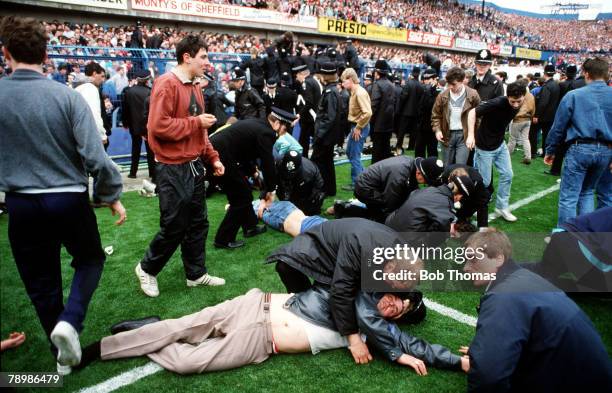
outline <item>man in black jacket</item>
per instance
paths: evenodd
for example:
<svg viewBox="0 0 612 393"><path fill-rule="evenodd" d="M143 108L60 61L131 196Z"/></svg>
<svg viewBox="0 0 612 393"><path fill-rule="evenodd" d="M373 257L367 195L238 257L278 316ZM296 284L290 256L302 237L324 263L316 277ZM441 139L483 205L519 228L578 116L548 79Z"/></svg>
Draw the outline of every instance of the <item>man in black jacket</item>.
<svg viewBox="0 0 612 393"><path fill-rule="evenodd" d="M285 245L274 251L265 261L276 264L276 269L288 292L293 293L305 291L312 287L310 277L319 285L330 287L330 307L333 323L340 334L348 337L349 349L357 363L367 363L371 358L368 349L361 339L355 313L355 300L361 286L362 266L366 275L370 268L365 266L368 258L375 259L378 251L396 247L403 243L396 232L384 225L360 218L349 218L327 221L301 234ZM385 272L420 269L422 264L416 259L394 257L385 261L377 261ZM407 279L388 282L389 286L398 290L407 290L416 285L418 281Z"/></svg>
<svg viewBox="0 0 612 393"><path fill-rule="evenodd" d="M556 112L560 102L560 88L558 83L553 78L556 71L554 65L550 64L545 66L544 73L545 82L536 101L536 110L532 122L535 124L539 124L542 130L542 148L544 151L547 136L553 124ZM547 172L550 174L555 174L553 173Z"/></svg>
<svg viewBox="0 0 612 393"><path fill-rule="evenodd" d="M297 93L285 85L286 82L281 81L281 86L276 79L270 79L266 81L266 89L264 93L263 98L266 108L266 113L270 113L272 106L276 107L290 113L294 114L296 113L297 99ZM288 73L282 73L281 78L285 75L285 81L287 81Z"/></svg>
<svg viewBox="0 0 612 393"><path fill-rule="evenodd" d="M243 70L238 67L235 67L230 74L229 88L235 91L235 116L238 120L253 119L257 118L261 119L265 119L266 115L266 108L263 100L256 90L250 87L246 83L246 76Z"/></svg>
<svg viewBox="0 0 612 393"><path fill-rule="evenodd" d="M244 245L244 241L236 241L237 232L242 226L244 237L252 237L265 232L265 227L257 227L257 218L251 207L252 197L251 189L242 172L241 167L252 165L256 160L260 160L265 184L260 196L262 209L272 201L272 193L276 188L276 177L272 150L276 138L282 127L289 127L295 116L273 107L271 114L265 119L251 119L240 121L214 134L210 138L212 144L218 152L226 167L225 174L220 178L220 182L228 197L229 207L220 225L215 238L215 247L233 249Z"/></svg>
<svg viewBox="0 0 612 393"><path fill-rule="evenodd" d="M123 96L122 117L123 125L129 129L132 141L130 171L128 177L132 178L136 178L138 168L143 137L147 136L146 124L147 120L144 116L145 110L145 102L151 93L151 89L148 85L151 73L147 70L140 70L135 73L137 80L137 84L124 90ZM154 156L146 139L144 140L146 151L149 176L155 184L155 165Z"/></svg>
<svg viewBox="0 0 612 393"><path fill-rule="evenodd" d="M476 57L475 64L476 62L476 73L472 78L468 84L468 86L476 90L481 98L481 101L485 101L500 96L504 96L503 84L492 74L490 69L492 64L492 54L488 49L484 49L479 51Z"/></svg>
<svg viewBox="0 0 612 393"><path fill-rule="evenodd" d="M295 79L297 82L297 106L300 117L300 129L299 142L303 149L303 157L309 157L310 140L314 134L314 128L316 113L323 90L322 84L311 75L307 65L298 58L292 70L295 74Z"/></svg>
<svg viewBox="0 0 612 393"><path fill-rule="evenodd" d="M475 212L477 215L477 226L480 228L488 227L488 205L490 198L490 194L488 190L484 185L483 179L479 172L475 168L462 164L454 164L446 167L441 176L441 180L443 184L449 184L449 179L453 176L468 176L473 186L473 191L469 196L465 196L461 201L461 207L456 212L457 219L461 222L469 222Z"/></svg>
<svg viewBox="0 0 612 393"><path fill-rule="evenodd" d="M227 113L225 112L225 108L233 106L233 104L227 98L224 93L218 90L216 84L215 80L212 74L205 72L202 79L201 84L205 101L205 113L211 114L215 116L218 121L208 129L209 135L212 135L219 128L226 124L228 117Z"/></svg>
<svg viewBox="0 0 612 393"><path fill-rule="evenodd" d="M371 137L373 145L372 158L372 164L390 157L390 140L394 125L396 97L393 83L389 80L388 76L391 70L387 62L380 58L375 64L374 79L371 98L372 115L370 123L371 125Z"/></svg>
<svg viewBox="0 0 612 393"><path fill-rule="evenodd" d="M414 148L416 157L438 157L437 146L438 148L438 142L432 128L432 111L437 97L443 90L438 84L438 77L436 71L430 67L424 71L422 76L423 82L423 93L420 101L419 110L421 117L415 133L415 143Z"/></svg>
<svg viewBox="0 0 612 393"><path fill-rule="evenodd" d="M264 59L259 56L259 52L257 48L253 47L250 49L251 57L245 60L239 65L240 69L244 71L249 70L250 78L250 86L256 90L261 97L263 95L264 83L264 72L265 64Z"/></svg>
<svg viewBox="0 0 612 393"><path fill-rule="evenodd" d="M397 137L396 150L403 150L403 143L405 135L409 135L409 149L415 145L417 127L420 121L419 117L423 114L420 111L421 100L423 95L423 87L419 81L420 67L416 66L411 70L411 75L406 81L402 89L401 95L399 100L398 111L396 115L397 122Z"/></svg>
<svg viewBox="0 0 612 393"><path fill-rule="evenodd" d="M357 71L359 70L359 58L356 50L351 41L353 40L347 39L342 46L344 47L344 58L346 63L345 68L352 68Z"/></svg>
<svg viewBox="0 0 612 393"><path fill-rule="evenodd" d="M323 201L325 196L323 179L316 165L311 161L303 156L298 151L290 150L276 164L278 180L277 198L282 201L290 201L300 209L306 216L311 216L320 214Z"/></svg>

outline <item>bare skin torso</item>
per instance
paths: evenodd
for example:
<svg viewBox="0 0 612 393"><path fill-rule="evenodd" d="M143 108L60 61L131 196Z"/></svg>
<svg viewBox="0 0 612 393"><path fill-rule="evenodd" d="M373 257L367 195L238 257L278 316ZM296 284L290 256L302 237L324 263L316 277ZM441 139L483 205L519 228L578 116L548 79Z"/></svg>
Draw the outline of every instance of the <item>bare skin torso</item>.
<svg viewBox="0 0 612 393"><path fill-rule="evenodd" d="M272 294L270 306L270 316L272 333L275 344L279 352L286 353L298 353L310 351L310 345L301 319L282 306L293 294Z"/></svg>

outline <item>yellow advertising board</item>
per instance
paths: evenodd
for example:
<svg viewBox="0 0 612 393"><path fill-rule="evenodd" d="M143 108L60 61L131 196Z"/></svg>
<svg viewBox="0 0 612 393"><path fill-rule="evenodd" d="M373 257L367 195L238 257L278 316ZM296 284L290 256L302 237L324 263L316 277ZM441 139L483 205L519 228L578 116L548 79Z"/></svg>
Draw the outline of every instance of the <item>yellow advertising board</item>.
<svg viewBox="0 0 612 393"><path fill-rule="evenodd" d="M335 19L325 18L318 18L318 30L322 33L338 35L346 37L365 38L406 43L407 38L407 30L405 29L391 28L382 26Z"/></svg>
<svg viewBox="0 0 612 393"><path fill-rule="evenodd" d="M518 58L537 60L541 60L542 51L530 49L525 48L517 47L515 49L515 57Z"/></svg>

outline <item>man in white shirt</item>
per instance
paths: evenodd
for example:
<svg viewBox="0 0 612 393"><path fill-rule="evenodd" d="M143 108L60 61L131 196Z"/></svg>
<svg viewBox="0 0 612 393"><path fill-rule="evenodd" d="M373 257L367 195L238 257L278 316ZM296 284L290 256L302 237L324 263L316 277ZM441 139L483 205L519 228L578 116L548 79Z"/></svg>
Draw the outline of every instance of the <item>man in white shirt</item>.
<svg viewBox="0 0 612 393"><path fill-rule="evenodd" d="M116 69L116 73L111 79L115 85L115 88L118 95L122 93L123 89L127 87L129 85L129 81L126 75L126 70L124 66L118 66Z"/></svg>
<svg viewBox="0 0 612 393"><path fill-rule="evenodd" d="M105 70L97 63L92 61L85 66L85 74L88 78L88 82L82 84L74 89L82 95L89 106L94 116L95 122L102 141L105 145L109 142L104 127L101 110L102 106L100 98L100 93L99 89L105 79Z"/></svg>

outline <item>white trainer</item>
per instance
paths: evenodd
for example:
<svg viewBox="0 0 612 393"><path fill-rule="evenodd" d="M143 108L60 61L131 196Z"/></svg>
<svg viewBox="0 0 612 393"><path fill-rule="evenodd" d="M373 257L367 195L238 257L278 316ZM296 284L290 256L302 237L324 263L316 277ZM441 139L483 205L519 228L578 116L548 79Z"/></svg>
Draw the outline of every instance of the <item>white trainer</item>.
<svg viewBox="0 0 612 393"><path fill-rule="evenodd" d="M507 221L509 222L513 222L517 221L517 217L512 214L508 209L500 209L496 208L495 211L498 215L502 217Z"/></svg>
<svg viewBox="0 0 612 393"><path fill-rule="evenodd" d="M156 189L156 184L153 183L145 179L143 179L142 187L143 191L144 189L147 193L154 194Z"/></svg>
<svg viewBox="0 0 612 393"><path fill-rule="evenodd" d="M155 297L159 296L159 291L157 281L155 276L150 275L143 270L142 269L140 263L135 267L135 272L140 282L140 286L142 290L147 296L151 297Z"/></svg>
<svg viewBox="0 0 612 393"><path fill-rule="evenodd" d="M212 276L207 273L201 277L195 280L191 280L187 279L186 282L188 287L193 287L201 285L206 286L220 286L225 285L225 279L213 276Z"/></svg>
<svg viewBox="0 0 612 393"><path fill-rule="evenodd" d="M52 342L58 350L57 363L63 366L77 366L80 362L82 353L78 333L70 323L64 321L60 321L56 325L52 332L50 337Z"/></svg>
<svg viewBox="0 0 612 393"><path fill-rule="evenodd" d="M61 365L58 361L57 366L57 373L60 375L65 376L71 374L72 370L72 367L67 365Z"/></svg>

